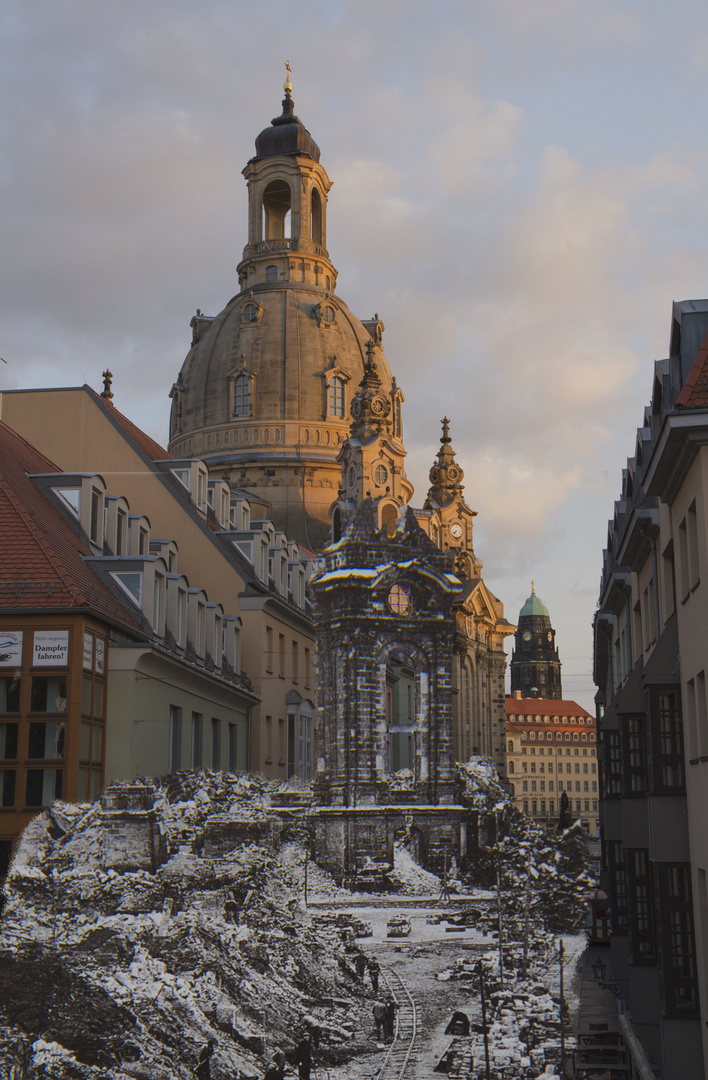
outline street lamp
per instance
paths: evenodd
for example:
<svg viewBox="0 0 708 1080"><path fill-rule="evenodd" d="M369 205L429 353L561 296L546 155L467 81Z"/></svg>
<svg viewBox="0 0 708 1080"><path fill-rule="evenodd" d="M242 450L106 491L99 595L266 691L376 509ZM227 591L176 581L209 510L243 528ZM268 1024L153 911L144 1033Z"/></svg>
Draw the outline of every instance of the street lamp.
<svg viewBox="0 0 708 1080"><path fill-rule="evenodd" d="M594 978L599 983L603 983L606 971L606 965L599 956L591 966Z"/></svg>

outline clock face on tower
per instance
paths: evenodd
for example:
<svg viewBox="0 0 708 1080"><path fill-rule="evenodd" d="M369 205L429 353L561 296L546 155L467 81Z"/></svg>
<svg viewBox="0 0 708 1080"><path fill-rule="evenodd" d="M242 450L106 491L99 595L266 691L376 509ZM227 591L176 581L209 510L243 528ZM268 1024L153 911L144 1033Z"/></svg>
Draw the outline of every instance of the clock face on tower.
<svg viewBox="0 0 708 1080"><path fill-rule="evenodd" d="M527 630L523 632L522 636L523 640L527 642L531 640L532 635L530 631Z"/></svg>
<svg viewBox="0 0 708 1080"><path fill-rule="evenodd" d="M453 538L458 539L462 536L463 531L462 527L459 523L455 522L450 527L450 533Z"/></svg>

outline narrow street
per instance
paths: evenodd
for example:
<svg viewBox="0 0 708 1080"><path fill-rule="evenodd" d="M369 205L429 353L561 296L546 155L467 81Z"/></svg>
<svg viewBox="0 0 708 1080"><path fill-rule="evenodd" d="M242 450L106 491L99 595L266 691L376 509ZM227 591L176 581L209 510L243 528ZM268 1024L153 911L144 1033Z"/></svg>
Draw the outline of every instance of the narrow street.
<svg viewBox="0 0 708 1080"><path fill-rule="evenodd" d="M348 906L359 918L372 925L372 937L359 939L358 943L365 953L376 957L381 967L379 998L384 999L388 989L383 977L387 977L392 994L400 1002L398 1036L389 1055L390 1046L377 1042L372 1012L362 1008L356 1039L361 1044L361 1052L345 1064L316 1073L319 1080L373 1080L434 1080L436 1067L455 1037L445 1033L454 1012L464 1012L472 1025L481 1025L481 1003L478 987L470 975L480 959L494 957L497 952L496 938L473 929L447 931L445 922L436 923L441 914L459 908L455 903L446 909L433 902L429 907L407 906L404 900L396 906ZM567 957L566 969L569 1003L572 1009L572 980L575 962L584 947L584 938L565 938ZM393 914L407 915L411 925L411 935L403 939L387 938L387 921ZM468 1078L472 1047L463 1040L465 1050L458 1055L455 1068L447 1075ZM536 979L557 994L557 966L552 963L549 968L537 968ZM406 990L415 1002L415 1032L412 1025ZM484 1061L478 1040L475 1052L475 1065L484 1070Z"/></svg>

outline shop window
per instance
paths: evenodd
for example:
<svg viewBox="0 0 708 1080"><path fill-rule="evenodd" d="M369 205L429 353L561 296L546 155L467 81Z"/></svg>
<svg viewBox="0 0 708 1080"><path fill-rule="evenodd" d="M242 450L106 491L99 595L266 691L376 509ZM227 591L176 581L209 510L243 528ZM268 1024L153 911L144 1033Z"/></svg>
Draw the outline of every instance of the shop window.
<svg viewBox="0 0 708 1080"><path fill-rule="evenodd" d="M18 723L2 723L0 726L0 759L9 760L13 760L17 758L18 733Z"/></svg>
<svg viewBox="0 0 708 1080"><path fill-rule="evenodd" d="M0 713L15 713L20 711L20 687L21 683L19 675L6 675L0 677Z"/></svg>
<svg viewBox="0 0 708 1080"><path fill-rule="evenodd" d="M29 808L48 806L62 797L63 771L56 769L28 769L26 776L25 805Z"/></svg>
<svg viewBox="0 0 708 1080"><path fill-rule="evenodd" d="M15 799L15 788L16 774L15 770L0 769L0 807L5 808L10 808L14 807Z"/></svg>
<svg viewBox="0 0 708 1080"><path fill-rule="evenodd" d="M28 726L28 748L27 755L29 759L60 759L64 758L65 726L62 722L30 722Z"/></svg>
<svg viewBox="0 0 708 1080"><path fill-rule="evenodd" d="M66 713L67 683L66 676L32 676L31 683L30 713Z"/></svg>

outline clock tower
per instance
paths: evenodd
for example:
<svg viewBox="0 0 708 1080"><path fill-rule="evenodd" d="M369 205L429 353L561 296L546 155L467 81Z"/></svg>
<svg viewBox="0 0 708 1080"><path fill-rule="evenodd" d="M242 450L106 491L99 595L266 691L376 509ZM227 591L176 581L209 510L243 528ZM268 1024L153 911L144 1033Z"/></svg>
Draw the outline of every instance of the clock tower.
<svg viewBox="0 0 708 1080"><path fill-rule="evenodd" d="M533 581L532 592L520 611L510 666L512 696L519 691L522 698L536 698L556 700L562 699L561 668L558 651L555 644L555 635L547 608L536 594Z"/></svg>

